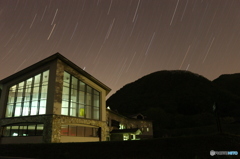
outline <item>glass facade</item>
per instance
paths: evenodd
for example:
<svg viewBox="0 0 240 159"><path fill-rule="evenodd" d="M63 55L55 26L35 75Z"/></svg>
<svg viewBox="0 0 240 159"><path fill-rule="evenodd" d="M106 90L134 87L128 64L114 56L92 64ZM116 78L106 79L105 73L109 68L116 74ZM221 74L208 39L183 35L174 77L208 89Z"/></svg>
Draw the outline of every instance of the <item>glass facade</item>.
<svg viewBox="0 0 240 159"><path fill-rule="evenodd" d="M48 88L49 70L34 76L26 80L12 86L9 90L8 95L8 99L6 113L5 117L9 118L10 117L28 116L35 115L45 114L46 112L47 91Z"/></svg>
<svg viewBox="0 0 240 159"><path fill-rule="evenodd" d="M4 137L9 137L26 136L42 136L43 134L43 124L29 124L25 123L27 124L22 123L21 125L15 125L7 126L3 127L3 133L2 133Z"/></svg>
<svg viewBox="0 0 240 159"><path fill-rule="evenodd" d="M71 136L86 137L98 137L98 128L90 127L77 126L71 125L62 125L61 128L61 135L64 136Z"/></svg>
<svg viewBox="0 0 240 159"><path fill-rule="evenodd" d="M64 72L63 88L62 97L62 105L61 114L64 115L84 118L93 119L99 120L100 116L100 94L99 92L73 76L66 72Z"/></svg>

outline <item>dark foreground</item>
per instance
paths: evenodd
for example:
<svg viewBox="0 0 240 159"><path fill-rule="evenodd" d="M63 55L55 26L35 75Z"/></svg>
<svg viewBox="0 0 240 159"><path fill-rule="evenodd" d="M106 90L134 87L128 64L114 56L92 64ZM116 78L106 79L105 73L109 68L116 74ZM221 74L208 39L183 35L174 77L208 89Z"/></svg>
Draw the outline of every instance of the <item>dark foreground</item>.
<svg viewBox="0 0 240 159"><path fill-rule="evenodd" d="M111 142L78 143L67 143L45 144L24 144L4 145L0 145L0 156L17 157L33 158L48 159L60 159L64 158L69 159L99 159L140 159L160 159L158 158L167 159L185 159L189 158L194 159L217 158L225 158L229 159L236 158L240 158L240 154L236 156L210 156L210 150L221 151L237 151L240 153L240 137L231 135L223 134L219 134L215 135L195 136L188 137L168 138L137 141Z"/></svg>

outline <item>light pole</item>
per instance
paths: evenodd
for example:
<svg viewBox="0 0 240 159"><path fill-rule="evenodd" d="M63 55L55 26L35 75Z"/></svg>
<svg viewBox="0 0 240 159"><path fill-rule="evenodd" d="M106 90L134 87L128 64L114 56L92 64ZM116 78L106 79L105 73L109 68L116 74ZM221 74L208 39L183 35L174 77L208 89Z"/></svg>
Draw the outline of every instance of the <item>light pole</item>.
<svg viewBox="0 0 240 159"><path fill-rule="evenodd" d="M216 119L217 127L218 132L222 133L222 130L219 116L218 111L219 108L217 107L219 107L217 103L218 102L214 102L213 107L213 111L215 115Z"/></svg>

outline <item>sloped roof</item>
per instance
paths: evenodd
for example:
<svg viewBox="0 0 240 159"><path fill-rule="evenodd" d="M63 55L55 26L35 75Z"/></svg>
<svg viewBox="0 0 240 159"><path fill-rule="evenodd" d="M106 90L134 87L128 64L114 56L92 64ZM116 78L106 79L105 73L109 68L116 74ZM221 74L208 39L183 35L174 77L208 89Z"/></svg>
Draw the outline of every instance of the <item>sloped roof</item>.
<svg viewBox="0 0 240 159"><path fill-rule="evenodd" d="M9 76L5 78L0 81L0 84L3 84L14 79L19 77L20 76L25 74L43 65L53 61L57 59L59 59L68 65L73 68L81 74L91 80L98 85L107 91L107 94L112 90L107 86L88 73L75 64L65 57L59 53L56 53L52 55L30 66L20 71Z"/></svg>
<svg viewBox="0 0 240 159"><path fill-rule="evenodd" d="M113 130L110 132L116 134L129 133L141 133L141 130L138 128L134 128L132 129L123 129Z"/></svg>

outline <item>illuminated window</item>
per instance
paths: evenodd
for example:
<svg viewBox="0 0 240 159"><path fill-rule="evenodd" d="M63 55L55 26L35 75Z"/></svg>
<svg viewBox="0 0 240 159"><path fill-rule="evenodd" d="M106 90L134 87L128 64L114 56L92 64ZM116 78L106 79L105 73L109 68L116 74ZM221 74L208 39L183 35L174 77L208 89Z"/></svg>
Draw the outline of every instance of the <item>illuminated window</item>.
<svg viewBox="0 0 240 159"><path fill-rule="evenodd" d="M41 114L45 114L46 113L46 109L47 93L48 87L49 71L44 71L46 72L41 73L21 82L10 87L8 94L8 101L7 106L6 113L5 117L11 117L28 116Z"/></svg>
<svg viewBox="0 0 240 159"><path fill-rule="evenodd" d="M21 123L23 124L15 125L7 126L3 127L3 136L8 137L27 136L42 136L43 132L43 124L29 124L25 123L27 124Z"/></svg>
<svg viewBox="0 0 240 159"><path fill-rule="evenodd" d="M119 129L125 129L126 128L125 125L121 124L119 125Z"/></svg>
<svg viewBox="0 0 240 159"><path fill-rule="evenodd" d="M90 127L77 126L69 125L62 125L61 128L61 135L64 136L71 136L86 137L98 137L98 128Z"/></svg>
<svg viewBox="0 0 240 159"><path fill-rule="evenodd" d="M63 82L62 103L61 114L64 115L84 118L93 119L99 120L100 116L100 92L97 91L83 82L79 80L75 77L66 72L64 72Z"/></svg>

